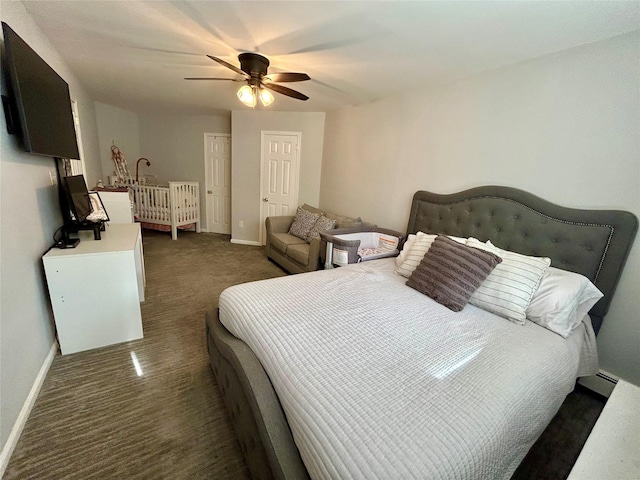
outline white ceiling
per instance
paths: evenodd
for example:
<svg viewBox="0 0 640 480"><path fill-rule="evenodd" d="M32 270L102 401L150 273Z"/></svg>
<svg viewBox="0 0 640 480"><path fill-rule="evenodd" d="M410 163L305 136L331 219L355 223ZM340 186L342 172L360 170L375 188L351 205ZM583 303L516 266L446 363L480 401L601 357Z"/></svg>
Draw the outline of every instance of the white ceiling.
<svg viewBox="0 0 640 480"><path fill-rule="evenodd" d="M183 77L235 77L235 73L205 57L210 53L238 66L237 54L244 51L259 52L271 60L270 72L289 71L309 73L312 81L284 84L311 97L305 102L278 95L270 110L293 111L327 111L347 105L358 105L408 89L426 88L488 70L623 34L640 28L640 2L592 1L468 1L305 1L285 2L263 1L26 1L25 7L96 100L130 110L177 109L191 113L210 114L245 108L234 95L239 83L225 82L185 81Z"/></svg>

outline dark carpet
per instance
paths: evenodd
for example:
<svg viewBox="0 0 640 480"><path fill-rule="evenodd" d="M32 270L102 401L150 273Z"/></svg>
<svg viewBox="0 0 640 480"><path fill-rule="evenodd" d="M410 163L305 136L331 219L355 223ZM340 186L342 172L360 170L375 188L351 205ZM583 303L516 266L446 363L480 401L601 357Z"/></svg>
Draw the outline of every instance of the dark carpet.
<svg viewBox="0 0 640 480"><path fill-rule="evenodd" d="M264 257L264 248L231 244L228 236L180 231L178 241L172 241L168 233L145 231L143 243L147 278L146 302L142 304L144 339L65 356L56 356L5 473L5 480L24 479L246 479L248 472L208 362L204 321L204 312L215 305L222 290L233 284L285 275L283 271ZM514 479L565 479L604 404L604 400L579 386L567 399L556 417L514 475ZM137 375L133 362L134 357L138 359L143 375Z"/></svg>

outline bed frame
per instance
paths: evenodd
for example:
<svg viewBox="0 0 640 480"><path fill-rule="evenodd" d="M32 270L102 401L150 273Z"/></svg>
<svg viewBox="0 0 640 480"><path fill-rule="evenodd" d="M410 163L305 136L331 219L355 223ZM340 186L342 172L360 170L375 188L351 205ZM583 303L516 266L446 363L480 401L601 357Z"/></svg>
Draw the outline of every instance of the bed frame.
<svg viewBox="0 0 640 480"><path fill-rule="evenodd" d="M482 241L490 240L499 247L528 255L551 257L552 266L586 275L605 295L589 312L597 333L608 309L638 227L638 219L629 212L613 210L581 210L558 206L529 193L509 187L486 186L446 195L420 191L414 195L406 233L422 232L477 238ZM300 479L309 478L294 441L278 398L264 369L246 344L229 333L219 321L217 309L206 314L207 341L211 365L229 411L244 455L253 478Z"/></svg>
<svg viewBox="0 0 640 480"><path fill-rule="evenodd" d="M142 223L144 228L153 228L157 226L166 226L170 228L173 240L177 240L177 231L179 227L194 225L196 232L200 233L200 199L198 182L168 182L168 185L154 185L147 182L147 177L140 177L140 182L136 181L135 177L126 177L120 178L110 175L109 180L111 185L123 185L130 189L133 202L135 220Z"/></svg>

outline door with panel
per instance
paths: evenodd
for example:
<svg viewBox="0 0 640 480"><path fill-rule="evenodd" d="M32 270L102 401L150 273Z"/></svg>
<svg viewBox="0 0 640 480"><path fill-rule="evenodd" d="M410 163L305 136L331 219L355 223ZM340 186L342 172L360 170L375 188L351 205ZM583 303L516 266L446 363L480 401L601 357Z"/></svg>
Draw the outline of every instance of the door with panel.
<svg viewBox="0 0 640 480"><path fill-rule="evenodd" d="M231 165L230 134L205 134L205 174L207 231L214 233L231 234Z"/></svg>
<svg viewBox="0 0 640 480"><path fill-rule="evenodd" d="M270 132L262 131L261 176L261 213L260 244L266 244L265 220L269 216L295 215L298 202L298 194L301 132Z"/></svg>

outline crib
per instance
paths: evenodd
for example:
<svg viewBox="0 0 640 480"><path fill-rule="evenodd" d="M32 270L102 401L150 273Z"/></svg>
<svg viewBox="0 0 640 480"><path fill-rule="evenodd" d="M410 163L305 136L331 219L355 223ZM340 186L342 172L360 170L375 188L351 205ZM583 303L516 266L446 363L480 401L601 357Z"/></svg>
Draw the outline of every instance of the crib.
<svg viewBox="0 0 640 480"><path fill-rule="evenodd" d="M170 228L173 241L177 239L177 232L179 228L194 225L196 232L200 233L200 207L199 182L168 182L168 186L159 184L146 184L142 182L138 184L130 178L120 179L109 177L110 183L124 183L130 190L132 198L135 220L141 223L144 228L151 228L163 230Z"/></svg>

